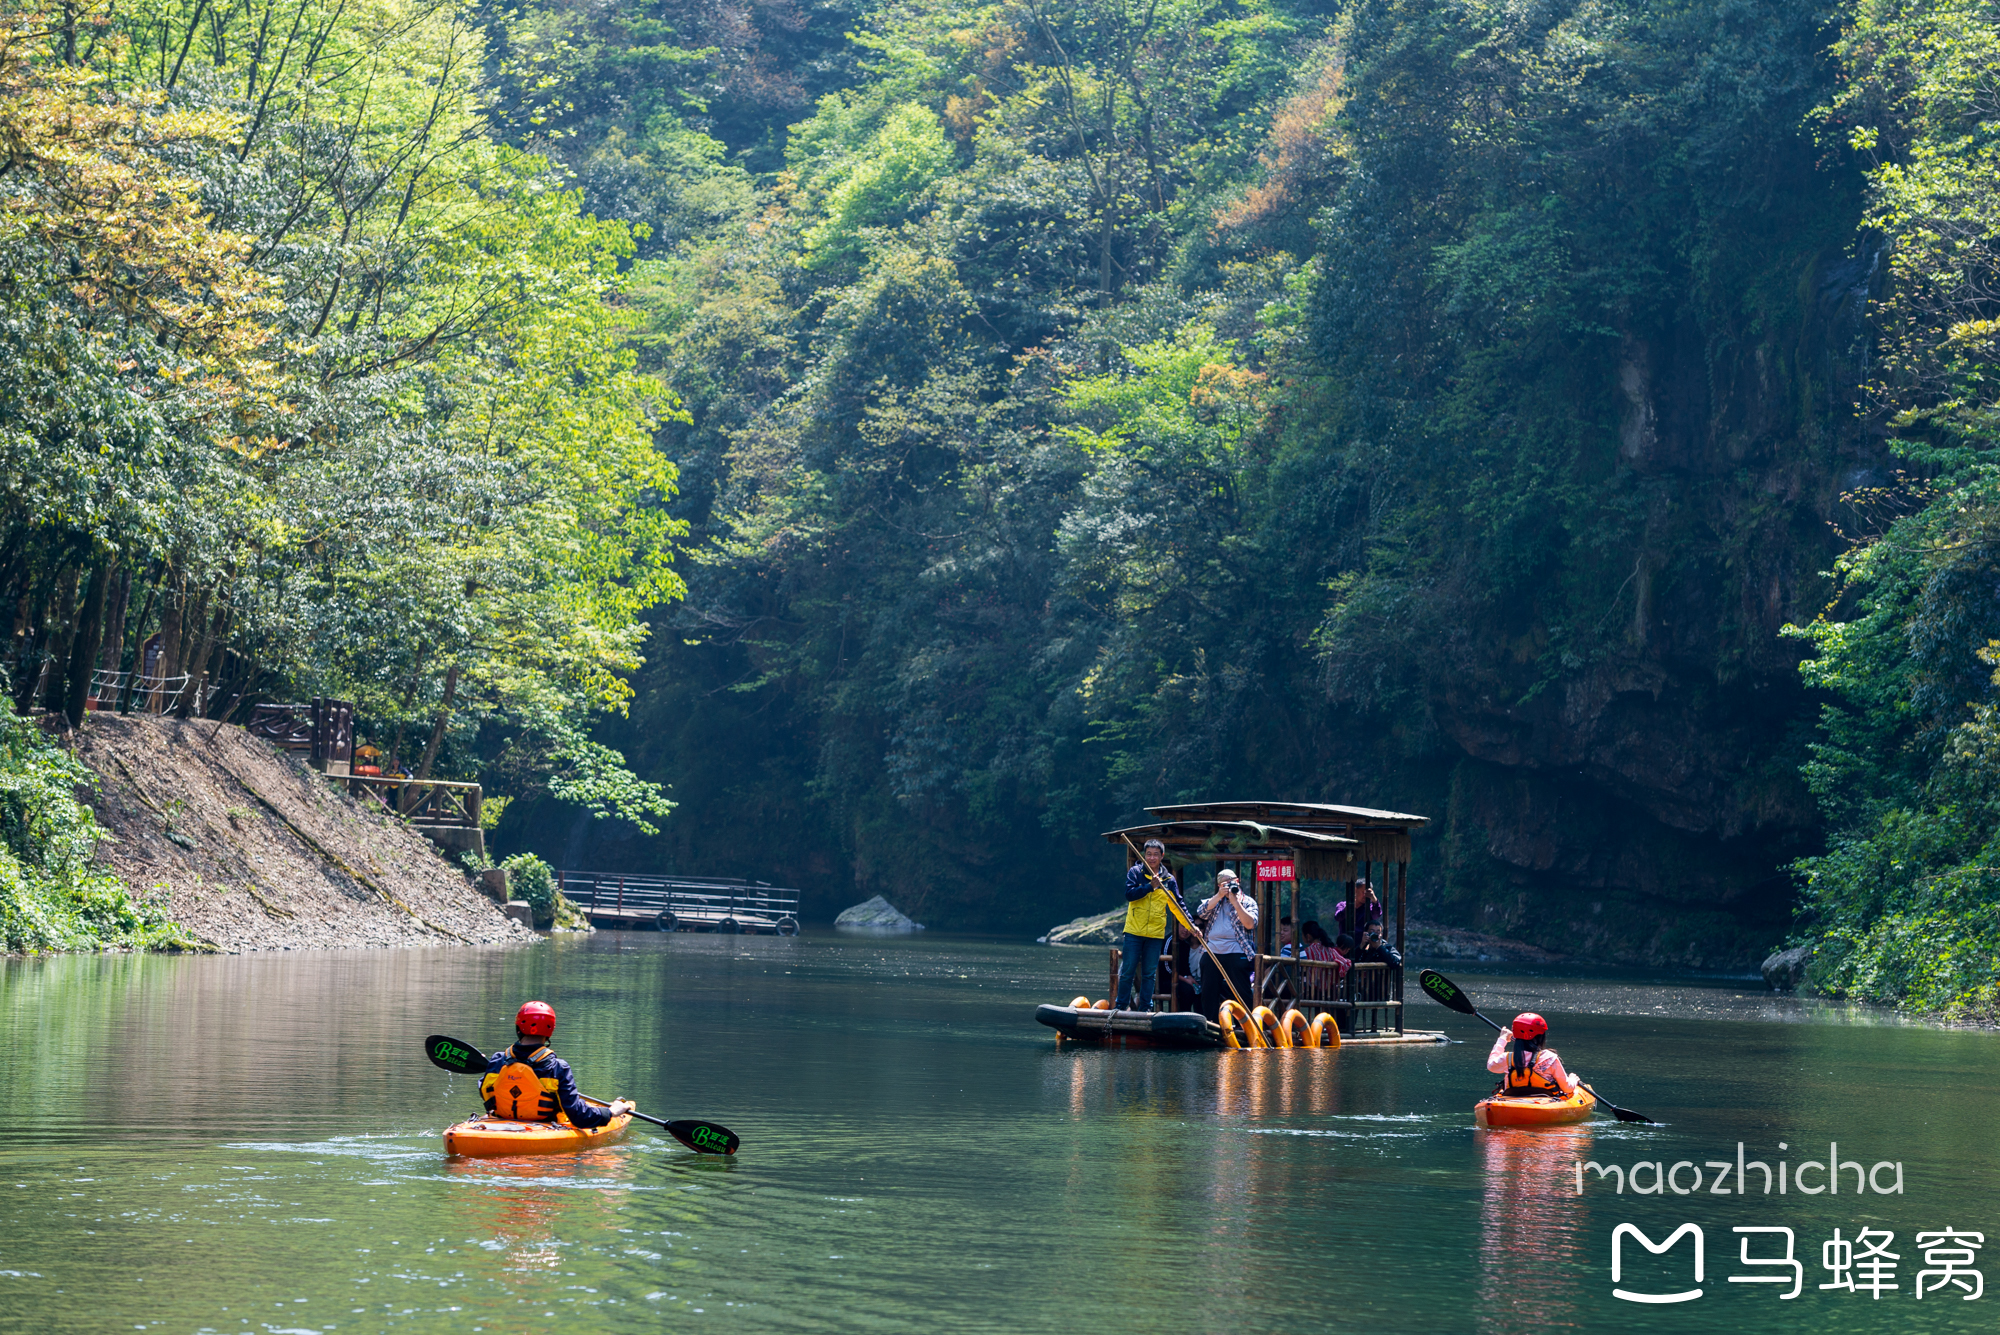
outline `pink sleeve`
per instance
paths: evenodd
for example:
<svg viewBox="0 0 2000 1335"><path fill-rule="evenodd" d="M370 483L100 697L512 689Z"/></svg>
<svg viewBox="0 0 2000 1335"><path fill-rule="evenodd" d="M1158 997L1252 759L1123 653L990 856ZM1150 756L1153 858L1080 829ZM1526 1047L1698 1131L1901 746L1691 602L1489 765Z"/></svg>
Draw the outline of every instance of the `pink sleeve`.
<svg viewBox="0 0 2000 1335"><path fill-rule="evenodd" d="M1489 1072L1497 1074L1504 1073L1507 1068L1511 1035L1504 1032L1497 1035L1493 1046L1489 1054L1487 1065Z"/></svg>
<svg viewBox="0 0 2000 1335"><path fill-rule="evenodd" d="M1566 1091L1573 1092L1575 1085L1574 1078L1567 1073L1558 1055L1552 1050L1545 1050L1537 1059L1537 1066L1543 1075L1553 1080Z"/></svg>

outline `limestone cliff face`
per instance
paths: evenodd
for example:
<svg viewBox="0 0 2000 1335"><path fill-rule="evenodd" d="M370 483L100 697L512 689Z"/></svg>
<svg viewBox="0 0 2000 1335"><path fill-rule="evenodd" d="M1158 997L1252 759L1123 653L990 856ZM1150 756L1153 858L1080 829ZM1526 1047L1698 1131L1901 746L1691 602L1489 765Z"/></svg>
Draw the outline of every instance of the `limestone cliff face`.
<svg viewBox="0 0 2000 1335"><path fill-rule="evenodd" d="M1593 959L1748 968L1785 932L1792 889L1783 865L1816 842L1817 813L1797 774L1815 710L1796 675L1802 645L1781 635L1784 625L1809 621L1828 596L1823 574L1841 547L1845 492L1886 478L1890 461L1853 413L1870 261L1830 254L1800 276L1790 317L1764 328L1702 330L1693 323L1626 337L1615 368L1619 462L1638 476L1647 511L1640 547L1614 559L1630 563L1616 611L1622 632L1604 655L1541 687L1500 625L1431 692L1432 718L1446 745L1418 782L1442 807L1438 891L1452 920Z"/></svg>

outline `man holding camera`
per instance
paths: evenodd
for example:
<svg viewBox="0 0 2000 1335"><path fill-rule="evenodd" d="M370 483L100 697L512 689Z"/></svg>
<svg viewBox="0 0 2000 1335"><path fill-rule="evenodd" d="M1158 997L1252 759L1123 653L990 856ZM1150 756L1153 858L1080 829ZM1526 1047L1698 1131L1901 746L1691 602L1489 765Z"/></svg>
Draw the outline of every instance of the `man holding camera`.
<svg viewBox="0 0 2000 1335"><path fill-rule="evenodd" d="M1402 962L1400 954L1384 937L1380 927L1376 926L1365 930L1353 956L1353 964L1378 963L1400 966Z"/></svg>
<svg viewBox="0 0 2000 1335"><path fill-rule="evenodd" d="M1251 991L1251 957L1254 951L1252 934L1258 919L1256 902L1241 892L1236 872L1225 868L1217 872L1215 894L1201 904L1195 913L1209 946L1202 959L1199 1009L1208 1020L1216 1021L1221 1003L1232 996L1224 976L1234 981L1237 991L1247 998Z"/></svg>

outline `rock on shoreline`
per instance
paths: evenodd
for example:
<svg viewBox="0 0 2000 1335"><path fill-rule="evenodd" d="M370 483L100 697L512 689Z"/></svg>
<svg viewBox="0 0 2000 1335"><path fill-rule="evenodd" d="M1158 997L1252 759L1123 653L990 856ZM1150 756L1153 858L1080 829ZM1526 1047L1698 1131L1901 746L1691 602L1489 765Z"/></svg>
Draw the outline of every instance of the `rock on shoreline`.
<svg viewBox="0 0 2000 1335"><path fill-rule="evenodd" d="M1768 986L1775 992L1794 992L1804 977L1806 967L1813 955L1813 946L1805 945L1775 952L1764 960L1761 967L1761 973Z"/></svg>
<svg viewBox="0 0 2000 1335"><path fill-rule="evenodd" d="M1081 945L1106 946L1119 944L1122 938L1122 926L1126 911L1126 907L1122 905L1104 913L1080 917L1070 922L1050 929L1046 935L1038 939L1038 943L1054 946L1074 946Z"/></svg>
<svg viewBox="0 0 2000 1335"><path fill-rule="evenodd" d="M838 915L834 924L837 930L883 933L923 931L923 925L915 922L895 908L884 897L877 895L861 904L849 908Z"/></svg>

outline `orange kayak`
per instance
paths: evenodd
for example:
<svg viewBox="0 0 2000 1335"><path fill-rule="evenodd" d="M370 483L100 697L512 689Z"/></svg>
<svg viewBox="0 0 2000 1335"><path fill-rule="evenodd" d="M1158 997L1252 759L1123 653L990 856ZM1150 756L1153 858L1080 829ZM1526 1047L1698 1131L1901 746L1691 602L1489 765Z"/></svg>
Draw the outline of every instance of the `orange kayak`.
<svg viewBox="0 0 2000 1335"><path fill-rule="evenodd" d="M632 1119L622 1112L602 1128L579 1129L565 1121L550 1123L528 1123L481 1116L450 1126L443 1135L448 1155L467 1157L498 1157L568 1153L614 1143L623 1137Z"/></svg>
<svg viewBox="0 0 2000 1335"><path fill-rule="evenodd" d="M1541 1097L1490 1097L1477 1103L1474 1108L1476 1124L1483 1127L1532 1127L1575 1123L1587 1119L1594 1110L1597 1100L1589 1091L1580 1086L1565 1098Z"/></svg>

